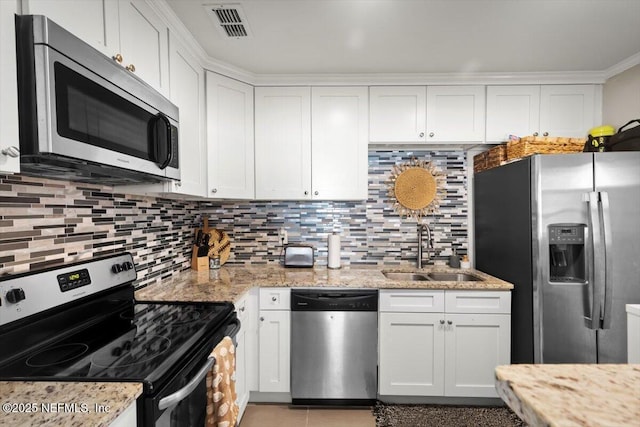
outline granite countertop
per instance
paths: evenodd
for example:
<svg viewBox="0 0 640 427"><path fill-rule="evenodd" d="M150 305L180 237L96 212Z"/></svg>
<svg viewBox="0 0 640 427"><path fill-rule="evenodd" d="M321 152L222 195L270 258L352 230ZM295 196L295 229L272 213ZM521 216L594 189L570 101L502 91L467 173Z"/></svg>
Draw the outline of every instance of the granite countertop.
<svg viewBox="0 0 640 427"><path fill-rule="evenodd" d="M387 267L371 266L345 267L334 270L321 266L310 268L286 268L276 265L251 266L231 265L224 266L219 270L209 270L201 271L187 270L159 283L150 285L137 291L135 295L137 300L174 301L226 301L237 302L243 294L253 287L328 287L394 289L444 289L467 290L511 290L514 285L473 269L453 269L446 267L429 267L418 270L408 267ZM481 281L452 282L438 281L400 281L387 279L381 271L408 272L444 272L469 273L484 279Z"/></svg>
<svg viewBox="0 0 640 427"><path fill-rule="evenodd" d="M142 394L142 383L88 382L26 382L0 381L0 397L2 401L2 414L0 424L14 426L79 426L107 426L128 408Z"/></svg>
<svg viewBox="0 0 640 427"><path fill-rule="evenodd" d="M496 367L496 388L501 398L530 426L570 427L621 426L638 425L640 418L640 365L616 364L538 364L536 365L520 365L500 366Z"/></svg>

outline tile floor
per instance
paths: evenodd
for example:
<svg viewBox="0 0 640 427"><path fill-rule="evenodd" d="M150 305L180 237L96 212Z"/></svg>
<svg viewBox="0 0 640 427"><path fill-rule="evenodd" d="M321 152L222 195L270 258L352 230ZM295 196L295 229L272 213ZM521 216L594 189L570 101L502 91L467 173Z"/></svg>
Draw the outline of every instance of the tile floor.
<svg viewBox="0 0 640 427"><path fill-rule="evenodd" d="M347 409L292 407L282 404L248 404L239 427L375 427L375 420L371 408L361 408Z"/></svg>

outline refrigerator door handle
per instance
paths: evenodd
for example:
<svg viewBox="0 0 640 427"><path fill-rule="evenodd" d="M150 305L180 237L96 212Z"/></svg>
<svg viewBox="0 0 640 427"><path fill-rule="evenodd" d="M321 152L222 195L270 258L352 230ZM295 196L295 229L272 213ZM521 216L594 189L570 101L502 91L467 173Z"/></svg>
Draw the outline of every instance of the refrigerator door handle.
<svg viewBox="0 0 640 427"><path fill-rule="evenodd" d="M604 242L603 241L604 263L604 292L603 315L601 329L611 329L612 307L612 302L613 282L612 278L613 270L612 265L613 261L612 252L612 242L610 212L608 193L603 191L599 193L600 197L600 210L602 222L602 227Z"/></svg>
<svg viewBox="0 0 640 427"><path fill-rule="evenodd" d="M599 207L599 192L591 192L586 194L586 199L588 206L588 217L589 239L591 247L588 270L589 272L589 293L591 306L585 317L585 324L590 329L599 329L604 295L604 261L604 253L601 238Z"/></svg>

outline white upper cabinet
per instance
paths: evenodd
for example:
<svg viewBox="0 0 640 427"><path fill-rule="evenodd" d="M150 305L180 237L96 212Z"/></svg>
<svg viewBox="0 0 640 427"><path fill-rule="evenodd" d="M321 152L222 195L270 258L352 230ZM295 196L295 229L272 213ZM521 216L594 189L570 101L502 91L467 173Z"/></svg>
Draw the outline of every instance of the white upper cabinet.
<svg viewBox="0 0 640 427"><path fill-rule="evenodd" d="M586 137L589 129L598 124L600 119L596 121L596 117L601 115L595 103L596 89L595 85L550 85L541 87L540 112L540 127L539 131L542 136L547 136Z"/></svg>
<svg viewBox="0 0 640 427"><path fill-rule="evenodd" d="M253 199L255 195L254 186L254 104L253 87L235 80L207 71L207 96L208 186L207 197L214 198L247 199Z"/></svg>
<svg viewBox="0 0 640 427"><path fill-rule="evenodd" d="M486 142L503 142L508 140L509 135L523 136L532 135L539 130L540 112L540 85L525 85L521 86L487 86L487 105Z"/></svg>
<svg viewBox="0 0 640 427"><path fill-rule="evenodd" d="M515 85L511 86L487 86L487 119L486 142L502 142L507 141L509 135L524 136L528 135L560 137L585 137L589 129L599 123L601 115L601 107L597 101L599 88L595 85L534 85L524 86Z"/></svg>
<svg viewBox="0 0 640 427"><path fill-rule="evenodd" d="M205 132L205 88L204 71L196 59L190 56L187 50L172 36L170 42L170 75L171 99L179 109L179 157L181 181L168 184L173 192L191 196L205 197L207 193L207 154Z"/></svg>
<svg viewBox="0 0 640 427"><path fill-rule="evenodd" d="M484 137L485 93L485 86L374 86L370 88L370 142L391 144L398 143L419 143L482 142Z"/></svg>
<svg viewBox="0 0 640 427"><path fill-rule="evenodd" d="M120 50L119 18L118 13L118 1L110 0L23 0L23 13L46 16L62 27L109 57L115 56Z"/></svg>
<svg viewBox="0 0 640 427"><path fill-rule="evenodd" d="M313 87L312 92L312 186L314 199L349 200L367 198L368 178L368 91L366 87Z"/></svg>
<svg viewBox="0 0 640 427"><path fill-rule="evenodd" d="M101 52L115 60L166 96L169 96L168 28L161 19L144 0L23 0L23 13L44 15Z"/></svg>
<svg viewBox="0 0 640 427"><path fill-rule="evenodd" d="M442 143L455 142L483 142L485 132L485 86L428 86L426 98L426 141Z"/></svg>
<svg viewBox="0 0 640 427"><path fill-rule="evenodd" d="M368 102L367 87L257 87L256 95L256 198L270 200L348 200L367 199L368 164L367 156L368 140L367 120Z"/></svg>
<svg viewBox="0 0 640 427"><path fill-rule="evenodd" d="M20 169L19 152L19 130L18 126L17 85L15 43L15 34L14 15L18 10L18 1L12 1L0 0L0 130L0 173L18 173Z"/></svg>
<svg viewBox="0 0 640 427"><path fill-rule="evenodd" d="M311 199L311 89L307 87L255 87L255 148L256 198L262 200L296 200Z"/></svg>
<svg viewBox="0 0 640 427"><path fill-rule="evenodd" d="M146 82L165 95L169 95L168 29L166 25L144 0L119 0L120 39L121 53L123 60L122 64L129 70L133 72Z"/></svg>
<svg viewBox="0 0 640 427"><path fill-rule="evenodd" d="M369 88L370 100L369 127L369 140L373 143L391 143L424 142L426 126L426 87L422 86L373 86Z"/></svg>

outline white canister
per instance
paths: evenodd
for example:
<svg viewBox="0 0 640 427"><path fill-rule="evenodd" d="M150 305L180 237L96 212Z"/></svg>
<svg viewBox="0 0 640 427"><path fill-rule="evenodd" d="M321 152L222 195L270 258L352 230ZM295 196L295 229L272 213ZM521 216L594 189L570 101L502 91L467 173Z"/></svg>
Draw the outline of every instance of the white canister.
<svg viewBox="0 0 640 427"><path fill-rule="evenodd" d="M340 240L340 235L336 233L328 235L328 260L327 264L328 268L335 269L340 268L341 258L340 260L341 255Z"/></svg>

